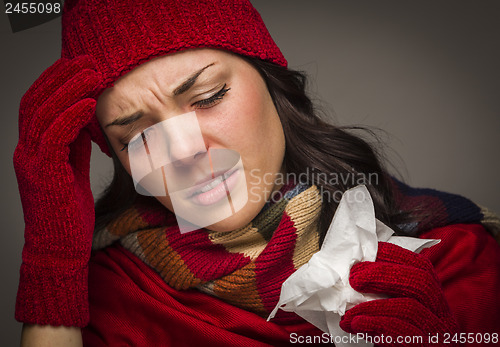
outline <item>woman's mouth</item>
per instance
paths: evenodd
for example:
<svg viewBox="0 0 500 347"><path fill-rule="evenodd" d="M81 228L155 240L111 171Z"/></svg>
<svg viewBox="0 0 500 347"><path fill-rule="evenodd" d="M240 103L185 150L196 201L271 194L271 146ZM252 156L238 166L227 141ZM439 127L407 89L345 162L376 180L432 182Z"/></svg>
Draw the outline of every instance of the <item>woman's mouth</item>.
<svg viewBox="0 0 500 347"><path fill-rule="evenodd" d="M213 178L212 178L194 186L189 191L186 198L197 204L207 206L216 203L225 197L230 199L230 193L237 181L238 169L233 169L220 173Z"/></svg>

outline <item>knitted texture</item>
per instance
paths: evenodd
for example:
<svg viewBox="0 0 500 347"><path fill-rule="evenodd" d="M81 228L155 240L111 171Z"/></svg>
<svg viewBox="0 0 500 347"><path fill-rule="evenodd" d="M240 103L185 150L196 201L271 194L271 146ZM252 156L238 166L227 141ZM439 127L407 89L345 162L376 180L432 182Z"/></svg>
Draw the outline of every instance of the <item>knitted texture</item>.
<svg viewBox="0 0 500 347"><path fill-rule="evenodd" d="M14 155L14 161L25 217L25 243L15 317L20 321L43 324L84 326L88 320L88 309L86 293L87 268L94 218L93 202L89 181L90 138L107 154L111 154L95 115L95 98L121 76L140 64L158 56L192 48L211 47L266 60L285 67L287 62L269 34L260 16L247 0L169 1L67 0L64 5L62 21L62 58L44 72L23 97L20 109L20 139Z"/></svg>
<svg viewBox="0 0 500 347"><path fill-rule="evenodd" d="M195 346L218 347L271 347L290 346L290 335L309 336L322 335L321 331L308 323L281 325L275 324L246 310L241 309L197 290L176 290L168 285L148 266L137 257L117 244L96 253L91 259L89 271L89 292L91 319L89 324L82 332L83 346L100 347L130 346L137 347L191 347Z"/></svg>
<svg viewBox="0 0 500 347"><path fill-rule="evenodd" d="M226 346L230 347L273 346L291 346L291 333L311 338L323 332L308 323L284 325L275 324L247 311L226 303L210 295L194 290L176 290L167 285L158 274L141 260L117 243L96 253L91 259L89 267L89 291L91 320L88 326L82 331L84 346L102 347L127 345L137 347L166 346ZM459 322L461 333L482 334L489 337L494 333L500 333L500 299L497 292L500 287L500 248L479 224L459 224L435 229L421 236L425 238L441 239L441 243L422 251L430 259L442 285L445 297L453 313ZM485 346L480 342L466 346ZM303 344L330 346L334 345L326 344Z"/></svg>
<svg viewBox="0 0 500 347"><path fill-rule="evenodd" d="M392 244L380 242L376 262L363 262L353 265L350 274L350 284L357 292L389 295L389 298L370 301L359 304L346 312L340 323L341 328L353 334L364 333L370 336L392 336L392 341L380 345L389 346L415 345L411 343L405 344L397 341L398 336L422 337L422 342L417 345L424 346L434 345L427 338L431 336L440 335L439 341L443 341L445 332L451 335L459 331L458 324L451 313L446 301L438 278L431 263L427 257L404 249Z"/></svg>
<svg viewBox="0 0 500 347"><path fill-rule="evenodd" d="M61 59L43 73L23 97L20 105L19 130L19 141L14 154L14 165L18 181L25 221L25 238L16 308L16 319L29 323L84 326L88 320L87 273L94 220L94 202L90 188L89 175L91 144L91 134L82 130L94 116L96 100L92 98L98 91L101 80L88 57L81 57L75 60Z"/></svg>
<svg viewBox="0 0 500 347"><path fill-rule="evenodd" d="M478 223L483 225L495 238L500 244L500 218L495 214L483 207L481 207L470 200L462 196L428 188L414 188L396 179L392 178L392 188L396 202L400 210L405 211L410 211L416 221L412 223L405 224L400 226L405 232L416 237L423 232L435 228L454 224L469 223Z"/></svg>
<svg viewBox="0 0 500 347"><path fill-rule="evenodd" d="M319 250L319 233L316 222L321 206L318 189L314 186L309 188L299 185L284 195L284 199L266 208L248 225L243 228L229 232L212 232L201 230L180 234L173 214L165 213L165 208L151 199L142 199L134 206L108 225L105 229L95 231L93 249L100 249L109 245L118 240L125 247L157 271L168 284L175 289L182 290L195 288L214 295L231 304L258 314L266 318L278 302L282 283L287 278L302 265L308 262L313 254ZM424 224L415 223L408 226L416 235L429 228L446 225L449 216L438 211L432 216L428 210L429 215ZM453 196L456 202L461 203L465 206L463 223L480 223L481 214L467 213L470 207L475 211L477 207L468 200L459 196L443 193L447 197ZM285 324L300 321L296 315L278 310L278 316L272 321ZM397 190L400 205L410 204L415 195L402 195L402 190ZM426 197L422 194L419 201L426 202ZM406 193L412 192L412 188L406 186ZM427 197L433 203L434 197ZM420 191L413 189L415 194Z"/></svg>
<svg viewBox="0 0 500 347"><path fill-rule="evenodd" d="M285 67L287 62L271 37L259 14L247 0L185 0L181 1L165 0L134 1L130 0L68 0L64 3L62 22L62 57L71 58L81 55L90 55L95 59L98 71L104 76L104 86L108 87L117 79L138 65L155 57L192 48L205 47L222 49L242 55L260 58Z"/></svg>
<svg viewBox="0 0 500 347"><path fill-rule="evenodd" d="M319 250L318 235L316 224L321 206L321 201L318 188L298 186L284 193L284 198L265 209L248 225L237 230L226 232L210 232L199 230L181 234L172 214L166 214L164 207L158 204L138 204L104 229L95 232L93 248L98 249L106 246L119 239L121 244L159 272L162 278L173 288L179 290L195 288L220 298L229 303L267 318L279 299L282 282L307 261L311 255ZM298 318L293 314L282 311L275 317L275 322L286 323L295 322Z"/></svg>
<svg viewBox="0 0 500 347"><path fill-rule="evenodd" d="M188 49L203 47L221 49L246 56L259 58L286 67L288 63L273 40L259 14L248 0L155 0L143 1L121 0L68 0L64 2L62 21L62 57L73 58L82 55L89 55L93 57L98 71L103 75L103 88L111 87L113 82L137 66L155 57ZM95 141L104 153L110 155L109 149L97 123L97 119L93 119L90 127L95 134Z"/></svg>

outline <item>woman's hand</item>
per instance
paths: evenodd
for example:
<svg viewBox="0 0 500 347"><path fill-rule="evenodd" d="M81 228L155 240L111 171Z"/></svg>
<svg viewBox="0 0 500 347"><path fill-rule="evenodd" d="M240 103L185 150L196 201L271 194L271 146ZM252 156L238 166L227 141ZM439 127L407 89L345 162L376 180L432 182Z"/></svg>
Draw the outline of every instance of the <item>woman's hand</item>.
<svg viewBox="0 0 500 347"><path fill-rule="evenodd" d="M380 242L376 262L361 262L352 267L350 275L350 283L353 289L359 292L385 294L390 298L371 301L359 304L346 312L340 323L342 329L353 334L362 333L372 337L379 336L391 337L392 342L387 339L379 345L390 346L435 346L444 344L444 333L452 334L458 332L458 325L450 311L442 291L441 286L431 263L426 257L389 243ZM438 333L439 344L429 340L429 336L435 337ZM421 337L420 341L416 339L409 340L414 337Z"/></svg>
<svg viewBox="0 0 500 347"><path fill-rule="evenodd" d="M95 96L101 87L101 76L95 70L89 57L80 57L72 60L60 59L43 73L21 99L19 125L19 141L14 154L14 163L25 217L25 242L16 309L16 318L21 321L55 325L84 326L88 321L87 272L94 221L94 208L89 176L91 145L90 133L85 128L95 114Z"/></svg>

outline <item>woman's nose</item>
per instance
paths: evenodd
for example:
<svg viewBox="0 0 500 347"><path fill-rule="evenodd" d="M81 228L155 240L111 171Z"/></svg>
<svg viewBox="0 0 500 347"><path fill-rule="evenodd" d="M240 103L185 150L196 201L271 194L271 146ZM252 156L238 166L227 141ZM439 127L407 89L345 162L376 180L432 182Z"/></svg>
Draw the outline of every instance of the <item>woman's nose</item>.
<svg viewBox="0 0 500 347"><path fill-rule="evenodd" d="M196 117L193 112L188 114L175 117L167 121L166 125L167 133L167 141L169 160L174 166L179 166L192 165L206 154L206 147L199 124Z"/></svg>
<svg viewBox="0 0 500 347"><path fill-rule="evenodd" d="M206 154L206 150L205 146L201 147L197 145L187 137L183 138L179 137L174 139L169 146L169 155L170 161L173 166L178 167L184 166L193 165L201 158Z"/></svg>

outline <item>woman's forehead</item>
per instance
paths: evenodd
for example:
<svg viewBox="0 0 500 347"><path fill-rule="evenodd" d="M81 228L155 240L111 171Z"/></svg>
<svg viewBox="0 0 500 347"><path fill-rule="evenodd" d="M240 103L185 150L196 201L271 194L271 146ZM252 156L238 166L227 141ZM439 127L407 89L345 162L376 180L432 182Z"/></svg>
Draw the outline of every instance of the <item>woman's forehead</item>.
<svg viewBox="0 0 500 347"><path fill-rule="evenodd" d="M138 66L123 76L114 83L115 86L119 86L131 81L137 83L146 77L153 78L157 76L161 76L164 82L170 84L179 84L195 72L209 65L213 66L220 65L229 66L235 58L234 55L220 50L203 48L205 49L193 49L157 57Z"/></svg>
<svg viewBox="0 0 500 347"><path fill-rule="evenodd" d="M193 49L158 57L142 64L123 76L101 94L97 107L99 116L104 110L108 114L123 113L127 109L137 107L145 93L152 91L160 93L165 97L173 97L179 89L191 79L196 76L196 83L192 90L197 90L196 85L203 86L204 82L213 80L217 76L228 78L236 65L245 61L234 54L214 49Z"/></svg>

